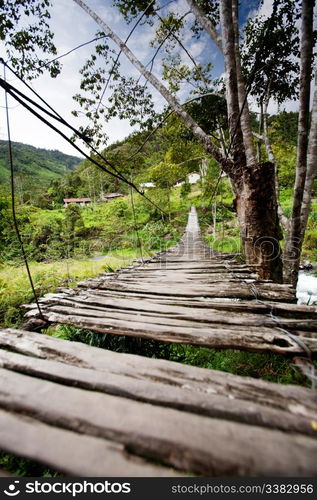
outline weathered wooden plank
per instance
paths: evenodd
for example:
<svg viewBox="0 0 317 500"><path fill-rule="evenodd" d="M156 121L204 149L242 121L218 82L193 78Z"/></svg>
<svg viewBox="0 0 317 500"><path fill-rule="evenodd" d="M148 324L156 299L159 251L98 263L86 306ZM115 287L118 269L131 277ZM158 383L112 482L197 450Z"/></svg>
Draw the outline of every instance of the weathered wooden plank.
<svg viewBox="0 0 317 500"><path fill-rule="evenodd" d="M270 407L281 409L298 414L297 407L304 406L312 411L316 411L317 393L311 390L296 386L270 383L257 379L233 375L229 373L205 369L159 359L151 359L140 356L113 352L93 347L77 342L72 342L41 334L12 329L0 329L0 347L11 352L16 352L30 357L56 361L62 363L119 375L133 376L138 380L161 382L170 386L200 391L210 394L224 395L234 400L239 399L250 401Z"/></svg>
<svg viewBox="0 0 317 500"><path fill-rule="evenodd" d="M301 315L294 318L287 315L276 318L271 305L260 304L257 299L273 302L292 302L296 300L293 288L289 285L280 285L265 281L250 279L257 266L247 266L236 262L231 254L225 255L222 260L201 241L196 217L190 217L191 222L181 242L173 248L128 269L94 278L80 284L86 295L79 291L45 296L41 301L45 318L52 322L63 322L105 333L130 335L170 342L189 343L211 347L244 349L261 352L271 350L282 354L300 353L304 350L284 332L277 329L282 328L304 338L310 338L308 345L313 350L317 350L315 336L306 332L313 332L317 324L317 316L312 318ZM220 306L213 307L213 301L224 303L224 299L236 301L243 299L244 304L248 301L253 304L247 313L229 306L220 313ZM33 308L27 314L29 318L37 315L37 309ZM165 269L164 265L170 265L178 270ZM239 279L236 271L241 271L243 278ZM229 310L240 314L227 314ZM206 270L213 271L205 274Z"/></svg>
<svg viewBox="0 0 317 500"><path fill-rule="evenodd" d="M226 389L223 384L220 389L211 376L212 384L207 384L205 380L199 383L191 377L175 376L173 363L164 371L156 369L154 375L152 367L143 367L142 357L139 365L132 370L129 366L122 366L121 371L115 370L108 364L102 371L95 368L84 368L55 361L32 358L19 354L0 350L0 360L2 368L68 385L125 397L157 405L170 407L193 413L254 425L310 435L317 437L317 433L311 422L317 422L317 400L311 400L308 406L304 404L302 397L289 399L282 396L267 384L267 393L259 388L255 391L253 386L242 380L247 400L242 397L243 390ZM255 398L251 401L250 392L256 392ZM258 396L260 392L263 399ZM297 414L300 408L301 414Z"/></svg>
<svg viewBox="0 0 317 500"><path fill-rule="evenodd" d="M189 297L217 297L221 298L225 297L232 298L255 299L255 295L247 284L243 283L238 284L230 283L226 286L225 282L218 286L214 286L195 284L191 286L178 287L171 284L162 284L156 285L137 283L127 285L127 284L119 281L100 282L95 286L102 290L113 290L118 291L122 290L127 293L136 292L147 294L163 295ZM273 301L277 301L294 302L296 299L293 292L288 289L276 287L276 289L268 289L261 284L257 286L256 298L261 299L265 299ZM93 283L89 283L91 287L94 288Z"/></svg>
<svg viewBox="0 0 317 500"><path fill-rule="evenodd" d="M19 412L50 425L123 444L132 453L160 461L181 469L205 475L216 475L309 476L317 473L317 440L297 434L286 434L280 431L267 429L191 414L168 408L163 408L113 396L61 385L9 371L0 368L0 406L9 411Z"/></svg>
<svg viewBox="0 0 317 500"><path fill-rule="evenodd" d="M89 289L83 291L61 288L62 296L66 294L71 297L78 296L82 293L95 297L97 296L116 301L122 300L133 301L139 301L140 304L145 302L157 304L190 307L202 309L219 309L225 311L231 311L242 315L244 311L259 314L270 314L271 312L278 317L310 319L309 318L315 319L317 316L317 306L310 306L293 304L278 302L269 302L247 301L234 298L230 299L197 297L189 298L180 296L176 297L161 295L147 294L145 298L144 294L136 292L125 293L125 291L119 290L117 291L113 290L110 292L105 290ZM52 294L47 294L39 301L46 300L57 299L60 295ZM34 304L23 306L29 309L34 308Z"/></svg>
<svg viewBox="0 0 317 500"><path fill-rule="evenodd" d="M180 326L147 323L141 318L136 318L132 321L109 318L105 318L102 312L96 310L92 316L89 310L76 310L76 315L74 309L60 306L55 306L50 309L46 309L42 311L44 318L53 323L63 323L93 330L97 332L133 336L166 342L189 344L208 347L229 349L236 348L253 352L266 352L270 351L282 354L295 354L304 352L297 342L281 331L265 327L251 327L240 329L235 325L228 326L216 323L213 328L207 328L201 324L199 328ZM316 340L307 338L307 344L313 351L317 350ZM302 334L296 330L295 334ZM31 316L32 312L26 313Z"/></svg>
<svg viewBox="0 0 317 500"><path fill-rule="evenodd" d="M46 305L51 308L55 305L89 309L103 312L104 317L109 317L127 319L127 315L135 314L149 317L154 322L159 318L164 320L164 324L199 327L199 323L208 323L211 327L213 323L220 323L228 325L277 327L278 326L289 329L317 331L317 313L314 319L309 319L305 317L298 319L282 318L277 318L271 315L265 316L242 310L237 315L229 315L221 310L212 307L212 302L205 310L194 307L190 308L186 307L164 304L131 298L129 300L110 297L101 297L92 293L88 294L84 293L79 293L73 297L53 294L42 299L40 303ZM186 320L188 323L172 323L176 320ZM129 319L135 320L136 315ZM307 314L309 318L311 318L311 314ZM196 322L196 325L188 322ZM268 307L267 312L271 311ZM36 307L34 303L32 308Z"/></svg>
<svg viewBox="0 0 317 500"><path fill-rule="evenodd" d="M159 359L151 359L136 355L118 353L93 347L79 342L67 341L50 336L10 328L6 329L0 328L0 347L6 350L16 352L30 356L45 359L51 359L68 364L89 368L108 371L110 369L117 372L131 370L131 374L148 370L154 375L154 370L162 371L185 380L180 380L179 384L190 381L190 385L198 383L197 388L203 387L206 382L208 388L214 383L218 393L225 394L228 388L235 391L235 397L241 396L244 387L246 387L246 393L244 398L253 400L257 398L258 391L263 387L263 393L259 395L259 399L269 405L267 398L273 389L281 402L301 398L305 398L305 405L315 404L317 393L301 387L283 385L265 382L259 379L255 379L233 375L229 373L195 367ZM175 385L175 379L172 384Z"/></svg>
<svg viewBox="0 0 317 500"><path fill-rule="evenodd" d="M0 477L13 477L13 474L8 471L4 469L0 469Z"/></svg>
<svg viewBox="0 0 317 500"><path fill-rule="evenodd" d="M126 451L123 445L104 439L67 430L43 423L35 418L15 413L5 411L0 409L0 445L2 450L22 457L40 462L69 476L90 477L110 477L129 476L134 477L138 476L145 477L173 477L183 475L169 468L152 465Z"/></svg>

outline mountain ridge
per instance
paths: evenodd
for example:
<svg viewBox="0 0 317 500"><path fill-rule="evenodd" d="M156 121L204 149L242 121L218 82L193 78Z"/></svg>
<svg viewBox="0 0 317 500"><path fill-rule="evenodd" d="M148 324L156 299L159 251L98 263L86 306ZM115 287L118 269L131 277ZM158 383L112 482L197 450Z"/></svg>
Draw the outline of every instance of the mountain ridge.
<svg viewBox="0 0 317 500"><path fill-rule="evenodd" d="M12 151L13 155L14 171L17 177L24 178L28 183L39 183L42 185L49 185L50 181L62 176L71 171L84 159L82 158L66 154L56 150L41 148L19 142L12 142ZM10 175L10 169L8 151L8 141L4 140L0 140L0 184L8 184Z"/></svg>

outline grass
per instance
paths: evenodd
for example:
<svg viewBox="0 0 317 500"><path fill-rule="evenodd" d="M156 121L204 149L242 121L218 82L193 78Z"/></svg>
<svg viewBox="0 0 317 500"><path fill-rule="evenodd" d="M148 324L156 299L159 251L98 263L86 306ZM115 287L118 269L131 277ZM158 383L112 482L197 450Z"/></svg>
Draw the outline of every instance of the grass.
<svg viewBox="0 0 317 500"><path fill-rule="evenodd" d="M0 467L18 477L54 477L60 476L62 475L37 462L23 458L17 457L6 453L0 450Z"/></svg>
<svg viewBox="0 0 317 500"><path fill-rule="evenodd" d="M95 261L88 259L74 260L76 259L67 259L56 262L42 263L30 262L30 268L37 295L41 296L49 292L54 292L59 286L76 287L77 281L96 276L104 272L116 270L121 267L129 265L139 254L134 249L125 249L111 252L103 259ZM23 304L29 303L34 299L26 271L24 266L7 265L0 269L0 325L6 327L18 326L23 320L24 311L19 307Z"/></svg>

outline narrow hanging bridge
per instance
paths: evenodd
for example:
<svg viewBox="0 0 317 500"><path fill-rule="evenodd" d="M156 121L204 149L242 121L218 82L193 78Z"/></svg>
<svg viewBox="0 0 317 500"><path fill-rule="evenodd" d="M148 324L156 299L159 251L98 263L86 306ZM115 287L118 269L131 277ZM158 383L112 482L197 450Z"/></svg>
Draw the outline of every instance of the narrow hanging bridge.
<svg viewBox="0 0 317 500"><path fill-rule="evenodd" d="M187 475L220 476L317 476L317 392L307 388L281 385L173 362L114 352L23 330L0 329L0 449L47 465L67 475L80 476L178 476ZM200 236L196 213L192 209L184 237L174 248L115 273L109 273L81 283L77 290L62 289L59 293L45 295L40 301L43 316L49 322L70 324L104 333L126 335L163 341L221 348L233 348L261 352L269 351L291 356L315 354L317 350L317 307L297 306L292 288L258 280L255 267L240 264L232 255L222 255L208 250ZM27 315L31 320L38 317L38 310L30 304Z"/></svg>
<svg viewBox="0 0 317 500"><path fill-rule="evenodd" d="M126 335L168 342L196 345L215 348L233 348L261 352L270 351L287 355L303 353L303 344L313 352L317 352L317 307L297 306L295 293L292 286L257 280L256 267L238 263L235 256L215 253L203 242L200 234L196 211L192 207L184 236L178 245L149 259L114 273L110 273L79 283L79 290L65 289L58 293L45 295L40 301L43 316L48 322L69 324L103 333ZM37 318L39 313L36 304L31 304L26 317Z"/></svg>

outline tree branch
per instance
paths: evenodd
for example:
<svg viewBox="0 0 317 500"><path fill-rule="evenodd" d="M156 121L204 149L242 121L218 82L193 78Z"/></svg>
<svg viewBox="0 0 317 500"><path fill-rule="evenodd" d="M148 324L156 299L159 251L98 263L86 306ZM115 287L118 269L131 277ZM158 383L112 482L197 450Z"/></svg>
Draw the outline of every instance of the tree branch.
<svg viewBox="0 0 317 500"><path fill-rule="evenodd" d="M248 103L247 98L247 91L242 71L239 42L239 29L238 8L238 4L237 0L232 0L232 16L235 41L234 41L236 65L237 81L239 105L241 115L240 120L246 155L247 164L251 165L256 163L256 158L251 123Z"/></svg>
<svg viewBox="0 0 317 500"><path fill-rule="evenodd" d="M176 113L185 123L192 132L195 137L201 142L207 151L211 154L227 173L231 173L233 169L232 163L229 159L224 158L219 149L212 143L207 135L195 121L180 104L177 100L169 91L158 79L157 77L148 71L127 46L109 26L91 9L81 0L72 0L77 4L91 16L102 29L104 33L108 35L120 48L129 60L148 81L153 85L172 107Z"/></svg>
<svg viewBox="0 0 317 500"><path fill-rule="evenodd" d="M220 34L210 20L208 19L203 11L197 3L193 0L186 0L187 3L191 11L195 16L201 25L210 36L221 52L222 52L222 38Z"/></svg>
<svg viewBox="0 0 317 500"><path fill-rule="evenodd" d="M264 136L258 133L253 131L253 133L252 131L254 137L260 140L264 141Z"/></svg>
<svg viewBox="0 0 317 500"><path fill-rule="evenodd" d="M208 85L205 78L195 60L183 44L177 35L174 34L176 33L171 32L171 35L177 42L184 51L193 64L200 76L200 77L204 83L206 88L208 88ZM166 26L166 23L162 17L158 15L159 18L162 23ZM186 15L188 14L187 12Z"/></svg>

